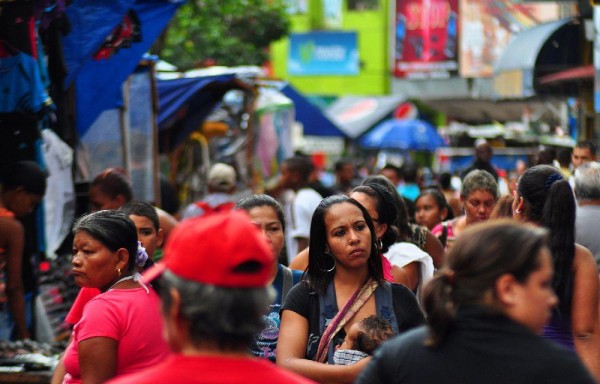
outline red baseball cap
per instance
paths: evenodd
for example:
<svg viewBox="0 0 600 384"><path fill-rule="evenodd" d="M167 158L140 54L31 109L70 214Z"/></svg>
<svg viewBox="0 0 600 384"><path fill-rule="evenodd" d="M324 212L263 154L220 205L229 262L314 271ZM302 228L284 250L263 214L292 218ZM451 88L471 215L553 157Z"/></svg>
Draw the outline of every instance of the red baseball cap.
<svg viewBox="0 0 600 384"><path fill-rule="evenodd" d="M269 283L276 260L271 249L262 233L250 220L246 212L239 210L230 211L192 218L179 223L170 235L164 251L165 257L142 275L145 281L152 281L167 269L179 277L199 283L229 288L264 287Z"/></svg>

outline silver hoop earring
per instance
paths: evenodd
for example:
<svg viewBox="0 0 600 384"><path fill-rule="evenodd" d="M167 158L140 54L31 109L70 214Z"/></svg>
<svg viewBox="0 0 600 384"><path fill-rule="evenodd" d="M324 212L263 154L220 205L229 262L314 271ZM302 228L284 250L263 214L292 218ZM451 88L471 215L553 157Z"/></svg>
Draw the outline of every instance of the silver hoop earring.
<svg viewBox="0 0 600 384"><path fill-rule="evenodd" d="M333 266L331 268L327 269L319 268L322 272L329 273L334 271L336 267L336 261L333 255L328 251L325 252L326 257L327 255L330 256L333 262Z"/></svg>
<svg viewBox="0 0 600 384"><path fill-rule="evenodd" d="M379 253L382 253L383 245L383 243L380 237L378 240L377 238L376 244L377 250L378 248Z"/></svg>

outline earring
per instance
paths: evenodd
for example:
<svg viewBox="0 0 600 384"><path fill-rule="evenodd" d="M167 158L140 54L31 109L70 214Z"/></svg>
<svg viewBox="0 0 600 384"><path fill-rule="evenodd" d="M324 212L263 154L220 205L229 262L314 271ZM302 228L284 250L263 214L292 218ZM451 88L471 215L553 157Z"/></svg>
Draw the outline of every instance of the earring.
<svg viewBox="0 0 600 384"><path fill-rule="evenodd" d="M121 277L121 269L119 268L117 268L118 277Z"/></svg>
<svg viewBox="0 0 600 384"><path fill-rule="evenodd" d="M380 252L381 254L382 247L383 249L383 244L381 239L379 238L377 238L374 243L374 245L379 254Z"/></svg>
<svg viewBox="0 0 600 384"><path fill-rule="evenodd" d="M522 212L520 208L518 208L514 211L519 214Z"/></svg>
<svg viewBox="0 0 600 384"><path fill-rule="evenodd" d="M333 265L331 268L327 269L319 268L322 272L329 273L335 270L336 266L336 261L334 257L330 252L331 251L326 251L325 253L326 257L327 255L330 256L333 261Z"/></svg>

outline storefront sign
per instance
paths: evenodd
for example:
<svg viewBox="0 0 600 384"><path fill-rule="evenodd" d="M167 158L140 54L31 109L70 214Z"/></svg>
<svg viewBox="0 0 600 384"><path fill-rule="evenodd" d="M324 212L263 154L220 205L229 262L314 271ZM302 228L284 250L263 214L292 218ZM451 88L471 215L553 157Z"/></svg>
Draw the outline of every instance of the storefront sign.
<svg viewBox="0 0 600 384"><path fill-rule="evenodd" d="M291 75L357 75L359 72L359 65L357 43L357 34L354 32L313 32L311 33L296 33L290 35L290 45L288 63L288 73Z"/></svg>
<svg viewBox="0 0 600 384"><path fill-rule="evenodd" d="M396 11L394 61L394 73L395 77L418 78L446 78L457 72L458 68L457 53L458 31L458 0L396 0Z"/></svg>

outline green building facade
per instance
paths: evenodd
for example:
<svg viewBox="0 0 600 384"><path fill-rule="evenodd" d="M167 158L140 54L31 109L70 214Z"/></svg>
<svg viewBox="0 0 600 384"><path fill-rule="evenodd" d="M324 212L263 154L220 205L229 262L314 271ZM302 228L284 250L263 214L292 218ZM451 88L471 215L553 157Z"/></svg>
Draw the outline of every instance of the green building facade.
<svg viewBox="0 0 600 384"><path fill-rule="evenodd" d="M291 36L271 45L271 57L274 76L288 81L295 87L307 95L335 96L350 95L369 95L373 96L390 94L391 73L389 56L390 22L390 0L341 0L329 2L329 5L334 4L333 8L326 9L326 0L306 0L302 13L291 14ZM295 36L312 32L355 32L358 57L356 74L331 73L327 74L296 74L289 67L291 39Z"/></svg>

